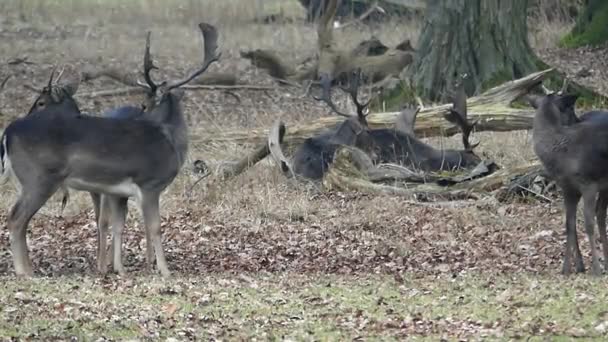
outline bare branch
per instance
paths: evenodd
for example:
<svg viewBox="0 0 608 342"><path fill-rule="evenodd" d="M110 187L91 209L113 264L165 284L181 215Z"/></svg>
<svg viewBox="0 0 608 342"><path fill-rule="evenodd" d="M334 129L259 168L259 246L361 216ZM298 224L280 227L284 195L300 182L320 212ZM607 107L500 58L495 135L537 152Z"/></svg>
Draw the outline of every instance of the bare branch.
<svg viewBox="0 0 608 342"><path fill-rule="evenodd" d="M250 85L244 84L242 85L185 85L180 87L180 89L192 91L202 90L233 91L239 90L252 91L266 91L279 89L275 86ZM141 87L125 87L125 88L94 91L93 92L76 94L77 97L89 98L115 96L129 94L138 94L145 93L148 91ZM30 85L24 85L27 89L40 92L38 89Z"/></svg>
<svg viewBox="0 0 608 342"><path fill-rule="evenodd" d="M136 78L132 73L128 73L120 70L118 68L112 67L103 68L99 69L90 66L83 69L82 73L82 80L86 82L102 77L106 77L129 86L140 87Z"/></svg>
<svg viewBox="0 0 608 342"><path fill-rule="evenodd" d="M4 89L7 83L13 75L10 75L9 73L9 75L4 78L4 79L0 84L0 91Z"/></svg>
<svg viewBox="0 0 608 342"><path fill-rule="evenodd" d="M348 27L364 20L373 13L377 11L381 13L385 14L386 12L383 8L379 6L378 1L375 1L366 11L357 18L350 21L337 27L337 28L342 29L346 27Z"/></svg>

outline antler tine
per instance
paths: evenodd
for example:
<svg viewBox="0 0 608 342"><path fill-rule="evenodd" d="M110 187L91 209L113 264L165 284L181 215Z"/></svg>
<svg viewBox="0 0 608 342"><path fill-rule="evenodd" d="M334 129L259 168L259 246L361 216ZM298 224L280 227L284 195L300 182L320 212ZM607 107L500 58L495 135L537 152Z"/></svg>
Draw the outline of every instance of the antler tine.
<svg viewBox="0 0 608 342"><path fill-rule="evenodd" d="M217 37L218 39L217 29L212 25L203 22L199 24L199 28L202 34L203 42L204 58L202 66L191 74L191 75L168 86L166 90L177 88L191 81L206 71L211 64L219 60L221 53L217 53Z"/></svg>
<svg viewBox="0 0 608 342"><path fill-rule="evenodd" d="M325 102L330 108L333 112L337 114L349 118L353 116L348 114L341 112L333 102L331 96L331 80L327 74L322 74L320 78L320 82L322 87L322 93L321 97L317 97L313 95L314 100Z"/></svg>
<svg viewBox="0 0 608 342"><path fill-rule="evenodd" d="M153 69L158 69L154 64L151 56L150 49L151 31L147 32L146 40L144 58L143 64L144 68L144 78L151 93L154 94L158 88L158 85L154 83L152 79L150 74ZM145 85L138 82L139 85L144 86Z"/></svg>
<svg viewBox="0 0 608 342"><path fill-rule="evenodd" d="M563 82L562 87L558 93L558 95L563 95L567 90L570 81L568 77L564 77L564 78Z"/></svg>
<svg viewBox="0 0 608 342"><path fill-rule="evenodd" d="M55 84L59 84L59 82L61 79L63 75L65 70L65 66L63 66L55 80Z"/></svg>
<svg viewBox="0 0 608 342"><path fill-rule="evenodd" d="M57 66L55 65L54 65L51 72L49 80L47 86L48 89L51 89L52 87L53 80L54 74L56 70Z"/></svg>
<svg viewBox="0 0 608 342"><path fill-rule="evenodd" d="M371 95L367 102L363 103L363 104L359 102L358 98L358 94L361 82L361 68L356 69L351 75L348 80L349 84L347 88L341 88L349 94L353 102L357 108L357 115L362 118L366 117L368 115L364 113L365 109L368 107L372 100Z"/></svg>

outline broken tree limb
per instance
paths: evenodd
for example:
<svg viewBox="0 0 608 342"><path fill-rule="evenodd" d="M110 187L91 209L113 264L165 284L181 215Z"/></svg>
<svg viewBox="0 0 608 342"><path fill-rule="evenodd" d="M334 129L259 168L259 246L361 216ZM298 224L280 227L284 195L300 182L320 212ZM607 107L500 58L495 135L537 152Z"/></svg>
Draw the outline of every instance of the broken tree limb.
<svg viewBox="0 0 608 342"><path fill-rule="evenodd" d="M215 90L219 91L240 90L261 91L274 90L278 88L275 86L267 86L243 84L239 85L198 85L183 85L180 89L192 91L203 90ZM123 88L103 90L76 94L75 97L89 98L102 97L115 96L129 94L141 94L146 92L146 89L139 87L127 87Z"/></svg>
<svg viewBox="0 0 608 342"><path fill-rule="evenodd" d="M225 163L218 168L215 173L215 177L224 180L228 178L234 177L240 174L260 161L266 157L270 152L267 144L262 145L264 146L258 146L251 152L237 161Z"/></svg>
<svg viewBox="0 0 608 342"><path fill-rule="evenodd" d="M367 174L372 170L361 169L361 166L366 164L357 162L361 155L351 148L340 148L336 153L332 164L329 170L323 178L323 186L329 190L356 191L373 194L382 194L395 195L414 200L428 199L430 197L434 199L455 200L477 198L467 190L455 189L451 189L432 184L433 183L422 184L406 188L373 183L368 179Z"/></svg>
<svg viewBox="0 0 608 342"><path fill-rule="evenodd" d="M467 99L468 115L469 119L473 121L477 120L476 131L502 131L525 130L532 128L534 113L532 109L519 109L510 107L510 103L527 93L545 79L553 69L547 69L490 89L481 95ZM415 132L417 136L450 136L461 132L458 127L444 119L450 108L450 103L438 106L426 107L420 111L417 117ZM192 136L192 140L198 143L218 142L249 143L265 143L269 133L269 129L249 129L245 130L218 131ZM285 143L297 143L343 121L343 117L335 116L325 116L304 124L297 124L291 125L284 138ZM387 112L385 113L372 113L366 118L370 128L394 128L399 112Z"/></svg>
<svg viewBox="0 0 608 342"><path fill-rule="evenodd" d="M365 154L352 147L342 147L336 151L333 163L323 179L324 188L346 191L358 191L363 193L396 195L418 200L431 198L451 200L455 199L478 198L485 195L489 195L507 187L519 177L539 172L543 169L538 161L511 168L506 168L495 172L487 176L465 181L449 186L443 186L436 183L426 183L416 184L408 183L397 186L376 183L372 180L377 171L376 167L360 161L363 155L365 160Z"/></svg>

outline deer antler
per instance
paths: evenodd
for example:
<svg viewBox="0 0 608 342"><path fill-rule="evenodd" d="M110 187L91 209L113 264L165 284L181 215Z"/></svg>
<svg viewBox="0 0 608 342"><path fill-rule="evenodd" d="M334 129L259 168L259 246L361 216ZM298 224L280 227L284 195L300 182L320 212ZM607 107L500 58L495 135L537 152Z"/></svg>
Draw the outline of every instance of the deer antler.
<svg viewBox="0 0 608 342"><path fill-rule="evenodd" d="M349 94L351 98L357 109L357 115L360 119L364 119L369 113L365 113L368 107L372 100L371 95L367 102L363 103L363 104L359 102L358 98L358 94L361 81L361 68L357 68L350 76L348 82L348 87L342 88L345 92Z"/></svg>
<svg viewBox="0 0 608 342"><path fill-rule="evenodd" d="M470 124L468 121L467 108L467 103L466 105L467 98L464 86L464 81L468 76L467 74L463 74L457 84L455 90L451 96L453 104L453 108L449 110L449 114L445 116L447 120L460 126L462 133L462 139L465 150L471 151L480 144L479 143L471 144L469 140L470 134L478 122L477 120Z"/></svg>
<svg viewBox="0 0 608 342"><path fill-rule="evenodd" d="M361 70L357 68L348 79L348 86L340 88L350 96L357 109L357 115L361 121L368 115L365 111L371 102L371 98L363 104L358 101L358 91L360 86L361 76ZM331 82L329 79L325 79L323 74L321 81L323 88L322 96L320 98L313 96L315 100L324 102L329 106L332 111L341 116L350 118L353 115L341 112L333 102L331 98Z"/></svg>
<svg viewBox="0 0 608 342"><path fill-rule="evenodd" d="M146 82L152 96L157 92L158 86L152 79L150 74L152 70L159 69L154 65L150 50L151 31L148 31L146 38L146 42L145 49L143 64L144 68L144 78ZM141 86L145 86L144 85L140 83Z"/></svg>
<svg viewBox="0 0 608 342"><path fill-rule="evenodd" d="M54 65L51 71L47 86L47 87L49 90L52 89L53 84L53 80L55 72L58 66Z"/></svg>
<svg viewBox="0 0 608 342"><path fill-rule="evenodd" d="M206 71L211 64L219 60L221 53L217 53L217 36L218 38L217 29L213 26L206 23L200 23L199 28L202 34L203 42L204 58L202 66L187 77L181 80L179 80L167 86L167 90L177 88L191 81Z"/></svg>

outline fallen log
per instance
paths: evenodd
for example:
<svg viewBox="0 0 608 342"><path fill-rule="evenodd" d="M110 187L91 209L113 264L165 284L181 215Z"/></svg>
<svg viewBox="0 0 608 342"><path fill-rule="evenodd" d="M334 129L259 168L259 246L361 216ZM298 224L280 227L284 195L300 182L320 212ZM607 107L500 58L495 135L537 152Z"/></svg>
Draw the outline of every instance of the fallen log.
<svg viewBox="0 0 608 342"><path fill-rule="evenodd" d="M506 168L495 172L490 175L446 186L440 185L436 182L420 183L400 183L399 186L375 183L373 180L383 171L365 162L361 162L361 158L365 159L365 154L351 147L342 147L336 153L333 164L323 179L323 186L329 190L354 191L373 194L386 194L395 195L417 200L436 200L477 199L494 193L504 197L504 192L496 191L508 188L511 184L522 176L542 172L542 167L538 161L512 168Z"/></svg>
<svg viewBox="0 0 608 342"><path fill-rule="evenodd" d="M510 103L527 93L543 81L553 69L547 69L490 89L481 95L469 98L467 102L469 119L478 121L476 131L502 131L525 130L532 128L534 113L531 109L519 109L510 107ZM460 132L459 128L442 117L449 112L451 105L445 104L443 105L423 108L418 115L415 130L416 136L450 136ZM219 131L206 133L202 135L192 135L192 140L198 143L219 142L246 143L265 143L269 133L269 129L249 129L245 130ZM336 116L325 116L307 123L290 125L289 132L285 133L284 142L289 143L297 143L341 122L343 118ZM385 113L372 113L366 118L370 128L393 128L400 112L387 112Z"/></svg>

